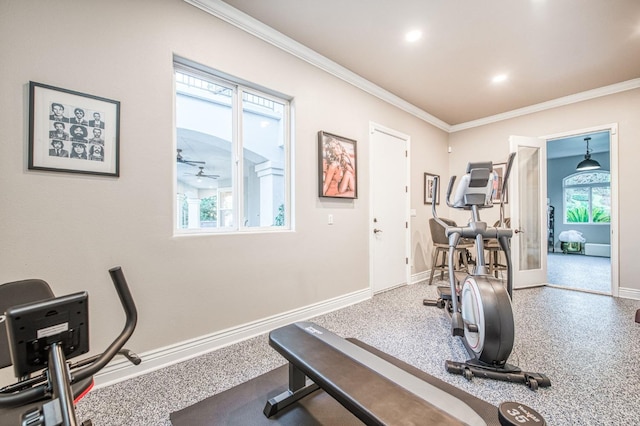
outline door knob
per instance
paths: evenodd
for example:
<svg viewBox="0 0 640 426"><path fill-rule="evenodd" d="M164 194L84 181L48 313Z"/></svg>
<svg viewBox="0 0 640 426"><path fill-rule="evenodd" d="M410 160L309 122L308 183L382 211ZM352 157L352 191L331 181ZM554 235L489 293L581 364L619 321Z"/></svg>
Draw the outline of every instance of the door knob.
<svg viewBox="0 0 640 426"><path fill-rule="evenodd" d="M374 228L373 233L374 231L374 234L380 233L384 232L382 230L375 228Z"/></svg>

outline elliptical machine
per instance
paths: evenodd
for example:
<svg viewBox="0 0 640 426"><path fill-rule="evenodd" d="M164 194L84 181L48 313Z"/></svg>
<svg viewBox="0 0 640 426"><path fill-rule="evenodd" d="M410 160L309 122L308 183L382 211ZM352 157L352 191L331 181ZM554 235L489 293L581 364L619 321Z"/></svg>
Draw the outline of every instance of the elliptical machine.
<svg viewBox="0 0 640 426"><path fill-rule="evenodd" d="M453 202L449 200L457 176L451 176L447 190L446 202L449 207L471 211L471 218L467 226L449 226L437 216L436 203L432 204L433 217L444 227L449 242L448 263L450 286L438 286L438 300L423 299L423 305L446 308L451 315L452 335L461 337L467 351L472 358L464 362L446 361L445 366L448 373L459 374L470 380L475 376L505 381L523 383L533 390L551 385L550 380L543 374L526 372L507 362L513 348L515 327L511 302L513 287L513 279L510 246L512 230L504 227L504 197L515 153L509 155L500 193L500 221L498 227L490 227L480 219L479 210L492 207L492 193L497 179L491 162L470 163L456 190ZM455 249L461 238L474 239L476 248L476 263L471 274L467 275L462 284L455 277L454 259ZM484 244L487 239L497 240L504 254L507 268L506 289L502 281L490 275L484 256ZM437 194L439 179L435 177L433 191Z"/></svg>

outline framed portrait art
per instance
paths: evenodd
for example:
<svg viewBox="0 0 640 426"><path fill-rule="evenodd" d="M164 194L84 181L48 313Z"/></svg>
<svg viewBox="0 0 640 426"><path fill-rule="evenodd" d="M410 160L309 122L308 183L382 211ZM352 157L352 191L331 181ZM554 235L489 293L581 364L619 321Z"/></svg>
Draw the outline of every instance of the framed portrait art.
<svg viewBox="0 0 640 426"><path fill-rule="evenodd" d="M428 173L424 173L424 204L433 204L435 200L435 205L439 205L439 196L440 192L439 187L436 195L433 194L434 178L438 177L440 176Z"/></svg>
<svg viewBox="0 0 640 426"><path fill-rule="evenodd" d="M30 99L28 169L113 176L119 176L119 116L120 102L100 97L38 83L30 81Z"/></svg>
<svg viewBox="0 0 640 426"><path fill-rule="evenodd" d="M319 196L324 197L354 199L357 199L357 156L356 141L329 133L321 131L318 132L319 184Z"/></svg>
<svg viewBox="0 0 640 426"><path fill-rule="evenodd" d="M506 170L506 163L499 163L497 164L493 164L493 169L495 173L495 177L493 182L493 186L491 199L494 204L500 202L500 197L503 196L504 197L503 201L504 205L508 203L508 195L505 191L505 194L502 194L502 187Z"/></svg>

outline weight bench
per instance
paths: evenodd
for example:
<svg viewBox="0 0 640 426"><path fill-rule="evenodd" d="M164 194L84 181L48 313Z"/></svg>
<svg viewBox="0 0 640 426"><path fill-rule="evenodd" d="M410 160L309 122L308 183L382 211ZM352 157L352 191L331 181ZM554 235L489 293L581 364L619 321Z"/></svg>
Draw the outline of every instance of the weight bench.
<svg viewBox="0 0 640 426"><path fill-rule="evenodd" d="M335 334L311 322L297 322L270 332L269 344L289 362L289 389L277 396L268 400L262 413L269 418L313 392L321 388L367 425L465 425L504 426L526 424L533 426L546 426L546 422L539 413L527 406L516 402L503 402L498 408L390 356L354 339L343 339Z"/></svg>
<svg viewBox="0 0 640 426"><path fill-rule="evenodd" d="M487 425L486 421L465 402L364 349L311 322L298 322L270 332L269 344L289 362L289 390L269 400L264 409L265 416L271 417L279 411L320 388L335 399L363 422L370 425L398 424ZM307 377L313 382L307 384Z"/></svg>

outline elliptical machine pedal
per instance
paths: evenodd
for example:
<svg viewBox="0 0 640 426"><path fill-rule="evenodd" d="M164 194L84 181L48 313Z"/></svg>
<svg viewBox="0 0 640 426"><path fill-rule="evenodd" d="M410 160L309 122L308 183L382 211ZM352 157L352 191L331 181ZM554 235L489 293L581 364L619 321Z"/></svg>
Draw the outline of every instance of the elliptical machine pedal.
<svg viewBox="0 0 640 426"><path fill-rule="evenodd" d="M451 305L451 291L449 287L442 286L438 286L437 289L438 295L438 299L426 299L428 298L423 299L423 305L428 306L434 306L440 309L444 309L447 305L447 310L451 313L452 306Z"/></svg>
<svg viewBox="0 0 640 426"><path fill-rule="evenodd" d="M516 383L522 383L535 392L540 387L551 387L550 379L546 375L539 373L522 371L519 367L513 366L509 364L503 367L489 368L485 366L475 365L470 361L464 362L459 362L447 360L445 364L446 371L452 374L462 375L466 379L470 381L475 377L485 378Z"/></svg>
<svg viewBox="0 0 640 426"><path fill-rule="evenodd" d="M451 302L451 291L449 287L439 286L437 290L438 292L438 299L422 299L422 304L425 306L435 306L436 308L443 309L447 304L447 302Z"/></svg>

